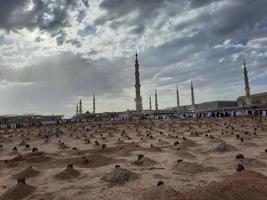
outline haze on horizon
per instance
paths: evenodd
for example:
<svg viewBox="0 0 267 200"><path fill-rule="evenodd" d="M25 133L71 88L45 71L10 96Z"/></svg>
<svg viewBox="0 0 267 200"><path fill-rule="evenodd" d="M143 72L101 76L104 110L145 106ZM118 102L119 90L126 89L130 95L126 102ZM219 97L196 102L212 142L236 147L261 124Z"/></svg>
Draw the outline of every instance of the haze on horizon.
<svg viewBox="0 0 267 200"><path fill-rule="evenodd" d="M154 88L158 90L159 108L174 107L176 103L175 84L179 84L181 105L190 104L190 80L194 81L196 103L215 100L236 100L238 96L244 95L244 87L242 69L243 59L246 59L252 93L266 91L267 79L267 23L266 0L130 0L1 0L0 8L0 115L32 113L41 114L63 114L71 117L74 113L79 99L83 99L83 111L92 111L92 93L96 95L96 112L115 111L122 111L135 108L134 95L134 67L135 51L138 50L141 81L141 92L144 110L148 108L148 96L154 94Z"/></svg>

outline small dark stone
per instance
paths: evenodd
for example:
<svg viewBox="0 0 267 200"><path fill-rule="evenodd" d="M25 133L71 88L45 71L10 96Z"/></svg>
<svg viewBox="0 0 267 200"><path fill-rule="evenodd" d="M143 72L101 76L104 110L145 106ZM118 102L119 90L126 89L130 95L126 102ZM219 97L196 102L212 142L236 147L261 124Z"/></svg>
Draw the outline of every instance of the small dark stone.
<svg viewBox="0 0 267 200"><path fill-rule="evenodd" d="M32 152L38 152L38 148L34 147L32 148Z"/></svg>
<svg viewBox="0 0 267 200"><path fill-rule="evenodd" d="M163 181L162 181L158 181L157 186L158 187L165 184L164 183Z"/></svg>
<svg viewBox="0 0 267 200"><path fill-rule="evenodd" d="M89 162L89 160L85 158L83 158L83 164L88 164Z"/></svg>
<svg viewBox="0 0 267 200"><path fill-rule="evenodd" d="M115 165L115 168L120 168L120 165Z"/></svg>
<svg viewBox="0 0 267 200"><path fill-rule="evenodd" d="M18 177L17 179L17 183L20 184L21 183L25 184L26 183L26 179L23 177Z"/></svg>
<svg viewBox="0 0 267 200"><path fill-rule="evenodd" d="M144 155L143 154L139 154L138 157L137 161L138 160L140 160L144 158Z"/></svg>
<svg viewBox="0 0 267 200"><path fill-rule="evenodd" d="M73 164L69 164L68 163L67 168L72 168L73 170Z"/></svg>
<svg viewBox="0 0 267 200"><path fill-rule="evenodd" d="M243 154L238 154L236 155L236 159L240 160L238 159L244 159L245 158Z"/></svg>
<svg viewBox="0 0 267 200"><path fill-rule="evenodd" d="M179 159L178 158L177 163L183 162L183 159Z"/></svg>
<svg viewBox="0 0 267 200"><path fill-rule="evenodd" d="M238 172L240 172L246 169L244 167L242 164L238 164L236 168L237 173Z"/></svg>

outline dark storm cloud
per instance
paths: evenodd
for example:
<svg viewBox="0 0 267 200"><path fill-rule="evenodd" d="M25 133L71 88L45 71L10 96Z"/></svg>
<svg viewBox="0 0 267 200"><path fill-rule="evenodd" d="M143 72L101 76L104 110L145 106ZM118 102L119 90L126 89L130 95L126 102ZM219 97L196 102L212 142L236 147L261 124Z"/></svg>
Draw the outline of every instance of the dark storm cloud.
<svg viewBox="0 0 267 200"><path fill-rule="evenodd" d="M56 36L56 41L59 46L60 46L61 44L62 46L65 41L67 35L64 31L62 34L61 32L61 36L60 34L57 38Z"/></svg>
<svg viewBox="0 0 267 200"><path fill-rule="evenodd" d="M47 112L51 111L64 113L65 105L74 104L78 96L89 97L94 93L98 96L107 95L114 97L119 95L125 87L130 87L132 83L130 82L131 78L128 74L126 68L127 64L124 59L118 58L112 61L105 59L93 60L84 58L80 55L66 52L61 54L45 58L35 58L35 64L21 68L12 68L8 66L0 65L0 80L1 86L0 91L5 93L5 95L1 95L0 100L2 102L9 102L9 108L5 108L6 112L10 112L18 110L26 110L23 112L28 112L32 111L37 112ZM6 82L7 88L3 87ZM20 102L16 101L20 98Z"/></svg>
<svg viewBox="0 0 267 200"><path fill-rule="evenodd" d="M36 58L36 64L17 69L2 65L0 69L0 81L6 81L16 83L16 82L20 83L47 83L62 86L66 83L70 84L70 87L63 89L72 90L69 92L73 92L73 95L85 95L86 92L95 90L97 93L101 94L121 89L125 84L125 86L129 85L124 77L126 76L124 70L119 68L118 66L122 66L123 61L119 59L111 62L105 59L94 60L87 59L78 54L66 53L61 53L63 54L42 58Z"/></svg>
<svg viewBox="0 0 267 200"><path fill-rule="evenodd" d="M188 0L188 1L190 5L190 7L195 8L196 8L208 5L211 3L212 3L216 2L221 1L223 0Z"/></svg>
<svg viewBox="0 0 267 200"><path fill-rule="evenodd" d="M32 29L36 28L51 32L56 35L58 31L68 25L69 21L69 17L68 13L77 6L77 1L71 0L56 0L58 1L50 0L32 0L33 5L32 5L31 9L27 9L32 1L29 0L1 0L0 5L0 29L8 30L8 31L12 30L15 31L24 28ZM87 5L86 1L83 2Z"/></svg>
<svg viewBox="0 0 267 200"><path fill-rule="evenodd" d="M102 0L100 7L107 12L102 16L95 20L95 25L101 25L109 23L112 28L116 29L121 26L128 26L132 28L132 33L138 34L143 32L145 26L150 26L157 20L158 16L166 15L165 18L161 21L166 23L169 17L179 16L182 12L196 9L214 4L214 8L207 8L207 11L195 18L175 25L175 30L180 31L194 26L198 27L201 31L217 34L221 34L225 35L237 32L247 31L254 28L258 22L267 22L266 12L267 2L266 0L257 0L253 1L247 0L234 0L236 1L228 0L180 0L176 1L172 0L168 0L164 1L160 0L150 0L146 1L138 0ZM216 12L211 12L217 5L222 7ZM134 17L126 17L134 13L138 14Z"/></svg>
<svg viewBox="0 0 267 200"><path fill-rule="evenodd" d="M257 0L253 1L245 0L238 0L234 1L229 1L229 5L222 8L218 13L214 13L214 15L209 17L215 17L211 19L212 24L211 30L216 34L232 34L235 32L241 34L255 28L256 24L263 21L266 22L267 18L266 13L267 1L263 0Z"/></svg>
<svg viewBox="0 0 267 200"><path fill-rule="evenodd" d="M66 43L69 43L78 48L82 46L81 40L80 42L78 39L69 39L71 40L67 40Z"/></svg>
<svg viewBox="0 0 267 200"><path fill-rule="evenodd" d="M135 27L129 32L136 34L142 34L145 30L145 26L144 25L140 25Z"/></svg>
<svg viewBox="0 0 267 200"><path fill-rule="evenodd" d="M179 5L175 4L175 0L164 0L166 1L158 0L145 0L147 1L139 0L103 0L99 6L106 11L106 14L100 17L95 20L95 25L102 25L109 22L111 28L116 29L121 26L125 26L127 23L132 28L131 32L135 34L139 34L143 32L145 28L149 23L149 19L155 19L162 14L162 10L169 10L169 14L171 17L174 13L173 10L179 11ZM134 14L137 13L136 17L127 18L130 14ZM169 5L174 5L172 6Z"/></svg>
<svg viewBox="0 0 267 200"><path fill-rule="evenodd" d="M172 84L178 79L182 81L186 81L194 77L203 76L199 86L207 84L218 86L223 83L227 83L240 80L240 66L244 57L251 59L251 50L246 47L248 41L255 38L264 36L265 31L255 31L255 28L258 23L264 24L267 20L266 8L267 4L267 0L257 0L253 1L245 0L214 0L195 0L163 1L144 1L138 0L134 1L126 0L102 0L100 7L107 12L95 21L96 25L108 24L112 29L118 29L121 25L135 34L145 33L147 26L153 27L153 24L158 24L157 28L161 28L168 20L171 17L178 17L186 12L193 11L198 13L197 17L189 18L181 22L175 23L170 26L169 30L179 33L184 30L192 34L177 37L157 46L153 45L147 47L139 56L143 66L142 74L144 79L150 79L157 74L158 78L167 78L166 84ZM232 39L230 43L231 47L226 47L214 49L215 46L222 44L228 37ZM237 60L233 60L232 55L242 53ZM256 69L260 62L254 62ZM185 66L176 66L182 62ZM222 75L226 78L218 79ZM224 62L219 62L220 59L224 59ZM239 45L245 48L236 47ZM261 69L258 73L262 73ZM211 10L216 8L216 11Z"/></svg>

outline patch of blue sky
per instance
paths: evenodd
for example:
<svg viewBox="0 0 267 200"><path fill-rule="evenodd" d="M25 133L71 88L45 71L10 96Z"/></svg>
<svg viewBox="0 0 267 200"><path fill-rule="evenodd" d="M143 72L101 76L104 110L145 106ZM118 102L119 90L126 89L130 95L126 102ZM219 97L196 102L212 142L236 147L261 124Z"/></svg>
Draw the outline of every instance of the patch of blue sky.
<svg viewBox="0 0 267 200"><path fill-rule="evenodd" d="M77 18L77 21L81 23L87 15L87 14L86 10L80 10Z"/></svg>
<svg viewBox="0 0 267 200"><path fill-rule="evenodd" d="M0 35L0 45L7 45L12 43L12 42L8 40L3 36L5 35Z"/></svg>
<svg viewBox="0 0 267 200"><path fill-rule="evenodd" d="M246 46L249 40L250 39L244 38L238 38L240 39L235 39L231 40L230 44L233 45L239 45Z"/></svg>
<svg viewBox="0 0 267 200"><path fill-rule="evenodd" d="M267 85L267 76L261 78L257 78L256 80L253 80L251 81L252 85Z"/></svg>
<svg viewBox="0 0 267 200"><path fill-rule="evenodd" d="M260 22L256 24L255 28L258 29L267 29L267 22Z"/></svg>
<svg viewBox="0 0 267 200"><path fill-rule="evenodd" d="M78 31L78 34L82 37L84 37L88 35L95 34L96 32L96 27L94 26L89 25L87 26L83 29Z"/></svg>
<svg viewBox="0 0 267 200"><path fill-rule="evenodd" d="M89 0L82 0L82 1L86 7L89 7Z"/></svg>

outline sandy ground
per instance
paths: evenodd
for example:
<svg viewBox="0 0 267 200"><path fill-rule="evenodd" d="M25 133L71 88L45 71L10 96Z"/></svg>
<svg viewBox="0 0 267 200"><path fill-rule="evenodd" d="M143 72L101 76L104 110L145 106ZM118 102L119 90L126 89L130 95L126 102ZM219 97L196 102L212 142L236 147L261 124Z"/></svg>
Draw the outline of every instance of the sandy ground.
<svg viewBox="0 0 267 200"><path fill-rule="evenodd" d="M91 200L102 199L106 200L159 199L201 199L194 194L200 189L199 194L205 193L204 187L214 187L210 184L227 183L226 178L236 174L236 167L240 160L236 160L236 155L242 153L245 158L241 162L246 170L255 171L267 176L267 126L267 119L256 117L239 117L241 118L178 120L159 120L132 122L81 123L49 126L45 127L13 130L2 130L0 134L0 181L0 200L36 199L41 200ZM17 177L26 177L26 184L29 188L22 187L23 183L17 184ZM257 196L258 200L267 199L267 195ZM159 181L165 182L163 186L156 187ZM203 199L213 199L205 194ZM32 152L35 146L39 151ZM159 195L163 191L163 198ZM256 176L253 173L253 181ZM256 195L261 193L256 191Z"/></svg>

